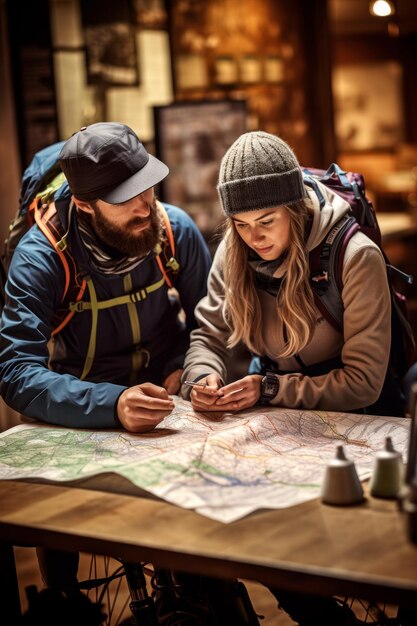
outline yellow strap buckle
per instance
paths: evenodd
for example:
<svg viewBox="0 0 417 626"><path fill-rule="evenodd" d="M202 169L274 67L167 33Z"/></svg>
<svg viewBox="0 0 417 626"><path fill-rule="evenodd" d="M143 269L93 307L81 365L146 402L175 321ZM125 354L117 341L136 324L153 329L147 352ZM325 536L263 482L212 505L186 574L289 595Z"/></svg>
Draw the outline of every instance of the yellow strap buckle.
<svg viewBox="0 0 417 626"><path fill-rule="evenodd" d="M76 312L78 313L83 311L84 309L84 303L81 299L81 301L74 302L70 302L69 306L69 310L72 311Z"/></svg>
<svg viewBox="0 0 417 626"><path fill-rule="evenodd" d="M175 258L176 257L171 257L167 263L165 264L174 272L178 272L180 268L180 266L178 262Z"/></svg>
<svg viewBox="0 0 417 626"><path fill-rule="evenodd" d="M148 295L148 293L146 289L140 289L140 290L133 293L129 294L129 299L134 303L142 301L146 299Z"/></svg>
<svg viewBox="0 0 417 626"><path fill-rule="evenodd" d="M65 234L56 244L56 248L60 250L60 251L64 251L67 247L67 240Z"/></svg>

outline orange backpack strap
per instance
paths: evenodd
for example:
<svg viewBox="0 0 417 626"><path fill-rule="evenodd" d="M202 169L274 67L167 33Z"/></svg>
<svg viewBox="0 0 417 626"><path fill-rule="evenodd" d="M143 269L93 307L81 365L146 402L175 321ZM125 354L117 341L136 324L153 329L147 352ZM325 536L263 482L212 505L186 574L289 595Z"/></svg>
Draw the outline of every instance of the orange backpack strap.
<svg viewBox="0 0 417 626"><path fill-rule="evenodd" d="M60 220L56 210L55 203L43 204L39 199L35 199L29 207L29 211L33 212L34 219L40 229L51 244L58 255L63 267L65 276L65 282L63 294L59 308L54 314L52 322L54 329L52 332L52 337L60 332L68 323L76 311L69 309L70 302L81 300L86 288L86 282L80 275L75 260L70 251L66 243L66 234Z"/></svg>
<svg viewBox="0 0 417 626"><path fill-rule="evenodd" d="M158 208L163 218L164 223L165 237L161 251L156 258L158 265L168 287L173 288L173 280L178 273L180 268L179 264L175 257L175 241L170 220L164 207L158 200L157 202Z"/></svg>

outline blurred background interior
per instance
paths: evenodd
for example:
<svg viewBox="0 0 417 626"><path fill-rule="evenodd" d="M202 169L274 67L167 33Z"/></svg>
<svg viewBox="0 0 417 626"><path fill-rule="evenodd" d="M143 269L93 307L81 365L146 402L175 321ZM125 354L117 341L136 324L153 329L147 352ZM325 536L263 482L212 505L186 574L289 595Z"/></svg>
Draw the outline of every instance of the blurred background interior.
<svg viewBox="0 0 417 626"><path fill-rule="evenodd" d="M217 244L212 236L220 220L216 186L220 158L236 137L245 131L259 129L280 135L293 147L302 165L325 168L334 161L345 168L363 173L382 228L385 248L393 264L412 274L417 264L417 0L389 1L390 15L378 16L369 0L117 0L0 0L0 191L1 195L0 238L6 236L8 225L16 210L21 175L36 151L53 142L64 139L83 126L98 121L121 121L133 127L149 150L167 163L172 171L158 192L161 199L181 206L191 214L214 250ZM413 326L417 336L417 286L402 285L409 299Z"/></svg>
<svg viewBox="0 0 417 626"><path fill-rule="evenodd" d="M190 212L214 250L213 234L220 218L215 187L220 159L233 140L246 130L262 130L280 135L293 147L302 165L325 168L335 160L344 168L363 173L382 228L385 249L393 263L408 273L417 271L417 0L390 1L392 15L374 16L368 0L96 0L0 0L0 243L17 208L21 174L37 150L69 136L83 126L98 121L121 121L133 127L149 150L168 163L171 173L158 193L163 200L177 204ZM409 300L411 320L417 338L417 286L402 286ZM29 583L37 579L36 560L25 551L19 562ZM0 402L0 431L14 424L16 416ZM258 610L260 606L259 594L254 596Z"/></svg>

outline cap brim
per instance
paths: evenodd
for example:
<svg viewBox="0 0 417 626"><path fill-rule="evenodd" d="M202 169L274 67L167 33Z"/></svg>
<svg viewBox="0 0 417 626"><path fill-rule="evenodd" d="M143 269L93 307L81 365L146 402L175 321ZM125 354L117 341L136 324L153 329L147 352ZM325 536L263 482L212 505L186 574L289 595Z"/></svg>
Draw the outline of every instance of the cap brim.
<svg viewBox="0 0 417 626"><path fill-rule="evenodd" d="M151 188L163 180L169 174L169 168L162 162L149 153L149 159L145 166L138 171L115 188L108 192L100 196L100 199L111 204L119 204L127 201Z"/></svg>

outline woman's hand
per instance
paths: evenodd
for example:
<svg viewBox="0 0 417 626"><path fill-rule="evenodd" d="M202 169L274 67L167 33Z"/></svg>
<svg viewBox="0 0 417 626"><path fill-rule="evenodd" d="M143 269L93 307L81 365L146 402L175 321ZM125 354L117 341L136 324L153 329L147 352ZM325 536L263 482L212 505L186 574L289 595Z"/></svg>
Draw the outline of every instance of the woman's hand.
<svg viewBox="0 0 417 626"><path fill-rule="evenodd" d="M198 385L194 386L191 391L190 398L193 409L200 411L213 411L220 410L216 407L215 403L219 396L218 390L223 382L217 374L211 374L203 378L198 380Z"/></svg>
<svg viewBox="0 0 417 626"><path fill-rule="evenodd" d="M218 393L221 396L216 399L215 404L216 409L210 410L218 410L233 411L245 409L254 406L259 400L261 393L261 387L262 375L249 375L232 383L220 388Z"/></svg>
<svg viewBox="0 0 417 626"><path fill-rule="evenodd" d="M219 376L215 374L210 375L198 381L202 385L193 387L190 396L193 408L198 411L236 411L245 409L255 405L259 400L261 393L261 383L263 376L259 375L249 375L225 386L221 387L221 380Z"/></svg>

